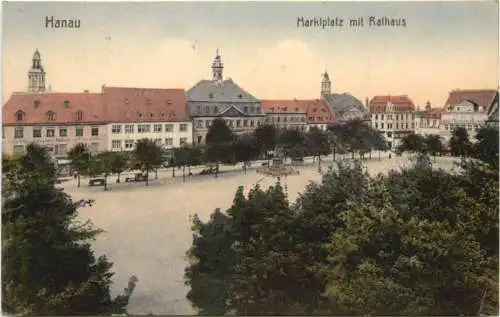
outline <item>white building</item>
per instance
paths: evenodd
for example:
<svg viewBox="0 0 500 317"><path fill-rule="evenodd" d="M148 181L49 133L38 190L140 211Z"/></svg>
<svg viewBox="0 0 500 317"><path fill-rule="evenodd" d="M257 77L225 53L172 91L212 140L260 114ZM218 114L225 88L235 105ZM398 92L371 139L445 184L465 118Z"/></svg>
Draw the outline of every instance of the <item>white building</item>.
<svg viewBox="0 0 500 317"><path fill-rule="evenodd" d="M136 141L146 138L151 139L166 149L176 148L186 144L193 144L193 125L188 114L184 89L155 89L135 88L103 87L103 96L107 113L107 121L108 149L114 151L129 151L134 149Z"/></svg>
<svg viewBox="0 0 500 317"><path fill-rule="evenodd" d="M476 129L486 124L489 110L495 108L498 104L498 91L494 90L457 90L450 92L449 96L444 106L441 118L441 125L440 127L446 140L449 139L454 128L459 127L464 127L468 131L471 138L474 137Z"/></svg>
<svg viewBox="0 0 500 317"><path fill-rule="evenodd" d="M400 96L376 96L371 99L369 108L371 115L371 123L374 128L379 130L386 139L390 149L395 149L399 144L401 139L405 136L411 133L414 133L415 128L414 115L415 107L413 102L407 95L402 95Z"/></svg>
<svg viewBox="0 0 500 317"><path fill-rule="evenodd" d="M416 110L414 114L415 122L415 133L423 136L432 135L439 135L443 137L443 133L441 127L441 120L442 108L432 108L430 102L428 101L425 106L425 111Z"/></svg>

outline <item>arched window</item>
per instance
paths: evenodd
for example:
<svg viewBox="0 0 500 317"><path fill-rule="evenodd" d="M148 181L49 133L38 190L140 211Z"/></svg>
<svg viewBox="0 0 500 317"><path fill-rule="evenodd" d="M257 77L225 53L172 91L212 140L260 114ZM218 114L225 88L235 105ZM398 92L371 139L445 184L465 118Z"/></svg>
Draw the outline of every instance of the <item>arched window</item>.
<svg viewBox="0 0 500 317"><path fill-rule="evenodd" d="M83 112L81 111L77 111L75 114L75 120L78 121L82 121L83 119Z"/></svg>
<svg viewBox="0 0 500 317"><path fill-rule="evenodd" d="M51 111L48 111L46 114L46 120L49 121L55 121L56 117L56 116L55 112Z"/></svg>
<svg viewBox="0 0 500 317"><path fill-rule="evenodd" d="M15 117L16 121L24 121L25 115L26 114L22 111L20 110L15 113Z"/></svg>

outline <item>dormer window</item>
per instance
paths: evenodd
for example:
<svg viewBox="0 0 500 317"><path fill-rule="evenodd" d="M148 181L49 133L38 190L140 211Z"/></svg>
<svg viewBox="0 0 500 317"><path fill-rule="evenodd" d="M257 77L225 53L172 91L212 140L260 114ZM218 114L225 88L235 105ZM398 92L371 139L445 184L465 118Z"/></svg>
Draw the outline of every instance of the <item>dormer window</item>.
<svg viewBox="0 0 500 317"><path fill-rule="evenodd" d="M164 118L165 117L165 113L163 112L161 112L161 117Z"/></svg>
<svg viewBox="0 0 500 317"><path fill-rule="evenodd" d="M20 110L15 113L15 117L16 121L24 121L25 115L26 114L22 111Z"/></svg>
<svg viewBox="0 0 500 317"><path fill-rule="evenodd" d="M125 99L124 102L124 104L128 105L129 103L129 99Z"/></svg>
<svg viewBox="0 0 500 317"><path fill-rule="evenodd" d="M149 99L146 100L147 105L151 105L152 103L153 102Z"/></svg>
<svg viewBox="0 0 500 317"><path fill-rule="evenodd" d="M33 103L35 108L38 108L39 107L41 102L39 101L41 100L35 100Z"/></svg>
<svg viewBox="0 0 500 317"><path fill-rule="evenodd" d="M69 108L70 104L71 103L67 100L64 101L64 106L65 108Z"/></svg>
<svg viewBox="0 0 500 317"><path fill-rule="evenodd" d="M315 108L314 107L312 111L315 112L318 110Z"/></svg>
<svg viewBox="0 0 500 317"><path fill-rule="evenodd" d="M142 113L139 112L138 115L139 118L142 118Z"/></svg>
<svg viewBox="0 0 500 317"><path fill-rule="evenodd" d="M242 94L239 94L238 97L240 99L242 99Z"/></svg>
<svg viewBox="0 0 500 317"><path fill-rule="evenodd" d="M218 107L216 106L214 106L214 113L217 114L218 112Z"/></svg>
<svg viewBox="0 0 500 317"><path fill-rule="evenodd" d="M56 117L56 114L52 111L48 111L46 114L46 120L49 121L55 121Z"/></svg>
<svg viewBox="0 0 500 317"><path fill-rule="evenodd" d="M153 113L150 113L150 118L153 118L154 114L153 116Z"/></svg>
<svg viewBox="0 0 500 317"><path fill-rule="evenodd" d="M82 121L83 119L83 112L81 111L77 111L75 115L75 120L78 121Z"/></svg>
<svg viewBox="0 0 500 317"><path fill-rule="evenodd" d="M211 99L214 97L212 92L211 94L210 92L209 97Z"/></svg>

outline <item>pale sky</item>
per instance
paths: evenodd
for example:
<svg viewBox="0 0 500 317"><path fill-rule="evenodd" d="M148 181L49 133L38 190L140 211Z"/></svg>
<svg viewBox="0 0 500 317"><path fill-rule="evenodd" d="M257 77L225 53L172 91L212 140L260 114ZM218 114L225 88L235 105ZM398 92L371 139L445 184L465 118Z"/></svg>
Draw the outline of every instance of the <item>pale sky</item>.
<svg viewBox="0 0 500 317"><path fill-rule="evenodd" d="M260 99L319 98L321 73L328 67L334 93L349 92L362 101L375 95L406 94L421 106L429 99L434 106L442 106L451 89L497 88L499 82L498 3L488 2L310 2L218 2L94 3L72 2L33 3L11 2L3 3L3 96L5 102L12 92L27 90L27 75L35 47L39 49L52 91L65 92L100 91L101 85L154 88L191 88L199 79L211 79L210 65L218 47L225 65L224 77L230 77L243 88ZM297 28L297 17L339 17L345 20L362 17L366 20L371 16L406 19L407 27L353 28ZM80 29L45 29L45 16L61 19L80 19Z"/></svg>

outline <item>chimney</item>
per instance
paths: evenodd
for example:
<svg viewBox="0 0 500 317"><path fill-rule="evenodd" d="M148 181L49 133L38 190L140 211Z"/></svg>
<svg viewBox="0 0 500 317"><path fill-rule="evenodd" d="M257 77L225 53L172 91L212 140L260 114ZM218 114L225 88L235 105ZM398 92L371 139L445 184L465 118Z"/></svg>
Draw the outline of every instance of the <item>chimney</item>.
<svg viewBox="0 0 500 317"><path fill-rule="evenodd" d="M82 92L87 93L89 93L89 91L90 90L86 89Z"/></svg>

